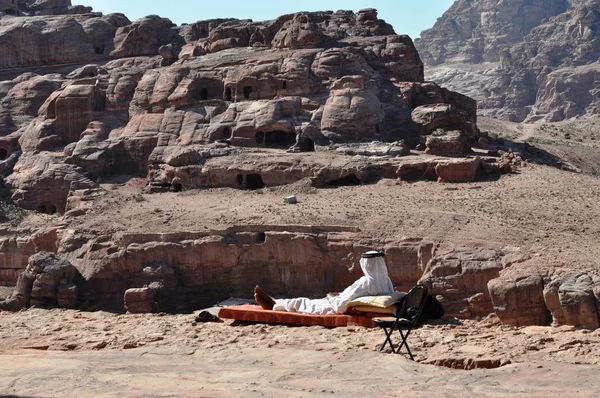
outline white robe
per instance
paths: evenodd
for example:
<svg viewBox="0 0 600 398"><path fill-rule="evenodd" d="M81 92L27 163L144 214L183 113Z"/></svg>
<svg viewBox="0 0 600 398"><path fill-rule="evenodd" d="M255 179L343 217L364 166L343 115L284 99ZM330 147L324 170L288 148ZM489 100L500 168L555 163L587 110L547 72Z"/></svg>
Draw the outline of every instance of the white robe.
<svg viewBox="0 0 600 398"><path fill-rule="evenodd" d="M360 263L364 276L360 278L338 295L330 298L314 299L303 298L283 299L275 300L275 304L273 310L278 311L295 312L324 315L345 313L348 303L359 297L388 294L394 291L393 285L389 277L386 265L383 257L375 257L373 258L361 258Z"/></svg>

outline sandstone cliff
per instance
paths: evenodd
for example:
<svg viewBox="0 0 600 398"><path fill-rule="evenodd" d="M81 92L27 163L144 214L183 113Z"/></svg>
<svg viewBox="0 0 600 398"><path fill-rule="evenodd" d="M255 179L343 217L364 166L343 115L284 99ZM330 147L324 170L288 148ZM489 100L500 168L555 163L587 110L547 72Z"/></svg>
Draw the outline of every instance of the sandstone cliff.
<svg viewBox="0 0 600 398"><path fill-rule="evenodd" d="M597 0L556 0L540 2L534 1L459 0L443 15L431 29L424 31L416 43L424 63L431 66L428 70L428 78L454 89L461 89L479 101L481 114L506 118L515 121L544 119L550 122L597 113L598 99L596 92L599 67L597 61L600 55L600 14Z"/></svg>

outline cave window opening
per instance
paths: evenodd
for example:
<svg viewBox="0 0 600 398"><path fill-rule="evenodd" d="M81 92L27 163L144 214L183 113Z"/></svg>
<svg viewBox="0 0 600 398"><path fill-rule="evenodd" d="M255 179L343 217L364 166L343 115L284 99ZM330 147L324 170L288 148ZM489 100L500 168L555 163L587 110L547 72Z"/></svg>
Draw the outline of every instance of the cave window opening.
<svg viewBox="0 0 600 398"><path fill-rule="evenodd" d="M330 181L327 185L330 187L355 186L356 186L360 185L360 181L355 174L351 174L342 178Z"/></svg>
<svg viewBox="0 0 600 398"><path fill-rule="evenodd" d="M283 81L282 85L282 89L285 89L283 90L287 89L287 81Z"/></svg>
<svg viewBox="0 0 600 398"><path fill-rule="evenodd" d="M264 132L260 131L258 131L255 137L257 145L258 144L263 144L265 139L265 135Z"/></svg>
<svg viewBox="0 0 600 398"><path fill-rule="evenodd" d="M296 134L282 131L272 131L266 133L265 138L265 145L271 147L281 147L290 146L296 143Z"/></svg>
<svg viewBox="0 0 600 398"><path fill-rule="evenodd" d="M265 243L266 239L266 234L263 232L259 232L257 235L256 239L257 243Z"/></svg>
<svg viewBox="0 0 600 398"><path fill-rule="evenodd" d="M208 33L207 32L206 28L201 28L201 32L200 32L202 37L206 37Z"/></svg>
<svg viewBox="0 0 600 398"><path fill-rule="evenodd" d="M57 212L57 208L56 205L52 205L49 215L50 213L51 215L56 213Z"/></svg>
<svg viewBox="0 0 600 398"><path fill-rule="evenodd" d="M94 52L95 50L95 54L99 55L104 54L104 48L100 47L95 47Z"/></svg>
<svg viewBox="0 0 600 398"><path fill-rule="evenodd" d="M208 100L209 96L208 97L208 92L207 88L201 88L200 97L201 100Z"/></svg>
<svg viewBox="0 0 600 398"><path fill-rule="evenodd" d="M261 189L265 187L265 185L260 174L248 174L246 177L246 185L247 189L252 190L256 190Z"/></svg>
<svg viewBox="0 0 600 398"><path fill-rule="evenodd" d="M230 87L227 87L226 90L226 100L230 102L232 101L232 91Z"/></svg>
<svg viewBox="0 0 600 398"><path fill-rule="evenodd" d="M95 77L95 73L94 72L90 72L89 75L89 77Z"/></svg>
<svg viewBox="0 0 600 398"><path fill-rule="evenodd" d="M314 152L315 150L315 145L313 140L309 138L305 138L301 144L300 146L300 150L303 152Z"/></svg>
<svg viewBox="0 0 600 398"><path fill-rule="evenodd" d="M249 100L252 92L252 87L250 86L244 86L243 89L244 98L247 100Z"/></svg>
<svg viewBox="0 0 600 398"><path fill-rule="evenodd" d="M0 148L0 160L4 160L8 157L8 153L7 149L3 148Z"/></svg>
<svg viewBox="0 0 600 398"><path fill-rule="evenodd" d="M223 130L222 134L222 138L225 139L229 139L231 136L231 132L230 128L226 127Z"/></svg>
<svg viewBox="0 0 600 398"><path fill-rule="evenodd" d="M237 175L236 179L237 181L238 186L242 186L244 182L244 178L243 175Z"/></svg>
<svg viewBox="0 0 600 398"><path fill-rule="evenodd" d="M42 213L46 213L47 212L47 208L46 205L42 204L38 207L38 212Z"/></svg>
<svg viewBox="0 0 600 398"><path fill-rule="evenodd" d="M177 183L173 185L173 191L177 193L177 192L181 192L183 191L183 187L181 183Z"/></svg>

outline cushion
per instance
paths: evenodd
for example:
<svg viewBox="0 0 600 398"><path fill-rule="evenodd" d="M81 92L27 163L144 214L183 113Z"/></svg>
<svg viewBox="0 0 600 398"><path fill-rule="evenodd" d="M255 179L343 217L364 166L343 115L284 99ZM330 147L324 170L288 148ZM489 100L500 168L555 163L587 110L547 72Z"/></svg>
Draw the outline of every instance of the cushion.
<svg viewBox="0 0 600 398"><path fill-rule="evenodd" d="M281 324L308 326L345 327L350 321L357 325L370 328L376 326L370 317L358 315L323 315L307 314L292 312L283 312L263 309L259 306L253 305L236 305L238 306L221 307L218 313L219 318L232 319L240 321L251 322Z"/></svg>
<svg viewBox="0 0 600 398"><path fill-rule="evenodd" d="M348 304L348 308L351 308L359 306L365 306L377 308L387 308L393 306L400 301L407 295L403 292L394 292L388 295L370 296L359 297L353 300Z"/></svg>
<svg viewBox="0 0 600 398"><path fill-rule="evenodd" d="M383 315L395 315L395 308L392 304L392 306L382 308L373 306L363 305L360 305L349 308L349 309L356 313L373 314L377 314L378 316Z"/></svg>

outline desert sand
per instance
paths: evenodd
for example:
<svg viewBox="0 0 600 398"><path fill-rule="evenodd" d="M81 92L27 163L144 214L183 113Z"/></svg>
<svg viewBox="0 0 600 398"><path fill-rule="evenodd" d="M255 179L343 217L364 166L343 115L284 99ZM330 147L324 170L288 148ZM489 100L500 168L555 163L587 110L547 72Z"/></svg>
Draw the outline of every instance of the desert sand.
<svg viewBox="0 0 600 398"><path fill-rule="evenodd" d="M220 397L288 396L293 397L328 396L360 397L365 396L479 396L494 397L513 396L536 397L595 396L600 383L597 377L600 349L600 331L578 330L572 327L503 327L494 316L478 321L447 320L416 329L409 339L416 361L412 362L404 353L397 355L378 349L384 335L381 330L360 328L351 333L347 328L291 327L276 325L240 324L227 320L219 323L195 323L193 315L122 315L100 312L88 313L69 310L42 310L36 308L13 314L0 312L0 395L45 397L72 396L109 396L132 397L153 396ZM494 369L469 368L499 366Z"/></svg>

